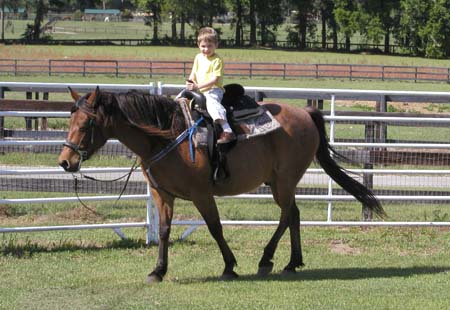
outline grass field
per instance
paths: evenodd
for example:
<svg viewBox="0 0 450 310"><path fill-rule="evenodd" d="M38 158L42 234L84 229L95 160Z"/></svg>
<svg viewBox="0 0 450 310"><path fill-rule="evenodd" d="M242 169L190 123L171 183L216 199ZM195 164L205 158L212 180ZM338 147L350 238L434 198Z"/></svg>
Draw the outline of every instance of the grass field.
<svg viewBox="0 0 450 310"><path fill-rule="evenodd" d="M124 229L130 240L120 241L111 230L101 230L2 235L0 240L1 252L0 309L21 309L25 308L44 309L154 309L209 309L213 308L234 309L238 308L265 309L391 309L447 309L450 305L447 292L450 281L450 235L448 229L428 228L302 228L302 242L306 266L295 276L283 276L279 274L289 258L289 239L286 235L280 243L275 259L274 274L266 278L255 277L257 262L274 228L225 227L225 236L237 258L240 278L231 282L218 281L223 265L218 249L205 227L201 227L185 241L178 240L185 227L175 226L172 233L172 243L169 250L170 264L165 283L150 287L143 282L156 261L157 247L143 245L144 231L140 229ZM144 208L137 203L118 204L112 209L111 204L101 204L96 208L100 215L94 215L75 205L24 205L1 209L10 216L0 216L0 225L34 223L38 225L61 223L72 223L130 220L142 220ZM278 209L269 201L230 201L220 200L219 204L223 219L277 219ZM443 206L414 206L414 210L405 206L393 206L386 209L393 217L402 214L411 220L421 214L431 220L433 209L445 210ZM325 215L325 204L300 203L303 221ZM336 218L358 218L359 210L358 204L346 203L336 205ZM176 208L176 219L197 218L191 204L182 202Z"/></svg>
<svg viewBox="0 0 450 310"><path fill-rule="evenodd" d="M450 230L443 228L332 228L302 227L302 242L306 266L295 276L281 276L280 272L289 259L289 234L281 240L275 259L274 274L266 278L256 278L257 263L275 227L225 227L225 236L238 260L237 272L242 276L234 282L223 282L218 280L223 268L223 263L218 249L205 227L201 227L185 241L178 240L186 227L174 226L169 251L169 270L164 283L150 287L143 282L156 263L157 246L144 246L144 229L125 229L128 240L122 241L110 230L100 230L5 234L0 236L0 309L298 309L449 309L450 303L447 290L450 285ZM90 203L99 213L94 215L76 203L60 204L26 204L0 205L0 227L144 221L145 215L144 202ZM191 59L197 50L180 48L94 47L0 46L1 58L92 58L96 57L146 59ZM220 52L232 61L272 61L387 64L449 66L449 60L434 61L428 59L323 53L306 53L260 50L256 51L225 49ZM450 85L425 83L326 80L234 79L230 81L255 86L304 87L449 91ZM222 219L278 220L279 210L272 201L260 200L245 201L220 199L218 203ZM385 206L390 221L450 221L450 204L390 204ZM60 82L72 83L149 83L145 78L81 77L49 77L36 75L23 77L1 76L2 81ZM27 165L56 162L56 155L36 155L31 156L1 155L1 165ZM326 203L299 201L302 220L325 220L327 215ZM361 208L358 203L335 203L333 209L333 220L360 220ZM177 201L175 219L199 219L198 213L189 202ZM0 197L11 198L33 197L38 193L6 192L0 189ZM393 133L402 137L420 138L423 130ZM361 135L362 129L355 127L351 133L346 126L344 135ZM183 83L181 78L163 78L166 83ZM92 165L112 163L98 158ZM358 109L367 109L366 103L359 103ZM448 135L448 129L441 129L440 135ZM128 158L118 164L127 166ZM342 105L340 109L348 109L349 105Z"/></svg>

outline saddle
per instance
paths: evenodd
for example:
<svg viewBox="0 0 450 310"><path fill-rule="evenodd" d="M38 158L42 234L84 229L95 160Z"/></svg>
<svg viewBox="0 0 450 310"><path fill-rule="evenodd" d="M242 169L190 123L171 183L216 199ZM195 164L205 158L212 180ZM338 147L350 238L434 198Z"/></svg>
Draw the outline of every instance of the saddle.
<svg viewBox="0 0 450 310"><path fill-rule="evenodd" d="M259 104L252 98L246 95L243 87L238 84L230 84L225 86L225 92L221 103L227 111L227 118L231 128L237 137L237 141L227 144L216 145L216 141L222 130L221 126L214 123L212 119L209 115L206 108L206 99L204 95L195 91L184 90L179 97L188 99L186 100L178 100L182 108L186 121L188 127L192 126L202 115L205 119L199 124L193 137L194 147L200 147L207 148L213 172L212 178L214 182L225 179L229 176L226 160L226 155L235 145L241 141L269 133L281 127L279 123L265 107Z"/></svg>

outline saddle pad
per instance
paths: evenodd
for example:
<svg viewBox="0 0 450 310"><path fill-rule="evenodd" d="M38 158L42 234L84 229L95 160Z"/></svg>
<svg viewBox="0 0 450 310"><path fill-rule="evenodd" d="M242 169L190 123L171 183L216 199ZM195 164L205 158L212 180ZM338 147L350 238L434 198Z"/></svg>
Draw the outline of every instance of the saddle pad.
<svg viewBox="0 0 450 310"><path fill-rule="evenodd" d="M234 123L234 126L240 129L236 132L238 141L246 140L255 137L267 134L276 130L282 126L280 124L267 109L264 108L264 113L261 114L254 118L247 118ZM193 139L196 147L202 147L207 146L208 142L208 134L207 129L202 127L198 127L194 135Z"/></svg>
<svg viewBox="0 0 450 310"><path fill-rule="evenodd" d="M271 132L276 130L281 127L280 123L276 120L270 112L262 106L266 110L255 118L246 118L235 123L235 127L236 126L240 128L239 132L237 133L237 137L239 141L246 140L255 137L267 134Z"/></svg>

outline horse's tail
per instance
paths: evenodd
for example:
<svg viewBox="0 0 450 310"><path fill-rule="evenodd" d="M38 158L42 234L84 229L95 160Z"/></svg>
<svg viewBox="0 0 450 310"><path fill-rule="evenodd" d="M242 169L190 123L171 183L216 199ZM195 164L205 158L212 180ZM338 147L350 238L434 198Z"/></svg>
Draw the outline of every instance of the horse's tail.
<svg viewBox="0 0 450 310"><path fill-rule="evenodd" d="M319 131L320 141L318 149L316 153L316 157L319 163L325 171L334 181L351 194L359 201L382 218L386 216L386 214L378 199L376 198L371 190L348 175L342 167L338 165L331 155L340 158L346 158L331 147L328 141L325 126L325 122L322 113L316 109L308 108L307 110Z"/></svg>

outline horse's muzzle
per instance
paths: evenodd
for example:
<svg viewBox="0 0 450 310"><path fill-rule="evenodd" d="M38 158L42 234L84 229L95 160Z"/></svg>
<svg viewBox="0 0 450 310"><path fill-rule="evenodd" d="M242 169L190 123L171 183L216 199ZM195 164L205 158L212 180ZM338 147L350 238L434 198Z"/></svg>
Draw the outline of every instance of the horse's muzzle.
<svg viewBox="0 0 450 310"><path fill-rule="evenodd" d="M79 164L73 165L67 160L59 160L59 166L60 166L67 172L77 172L79 169Z"/></svg>

